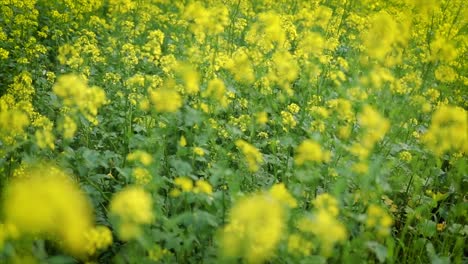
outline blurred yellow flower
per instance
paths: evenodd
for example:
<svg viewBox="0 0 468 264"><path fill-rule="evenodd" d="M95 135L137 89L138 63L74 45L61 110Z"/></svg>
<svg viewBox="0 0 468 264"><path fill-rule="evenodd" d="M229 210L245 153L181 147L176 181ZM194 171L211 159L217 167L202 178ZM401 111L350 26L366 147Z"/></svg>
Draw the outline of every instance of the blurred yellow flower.
<svg viewBox="0 0 468 264"><path fill-rule="evenodd" d="M196 187L194 188L194 192L197 193L204 193L208 195L210 195L213 193L213 189L209 182L208 182L204 180L197 180L196 183Z"/></svg>
<svg viewBox="0 0 468 264"><path fill-rule="evenodd" d="M176 91L171 89L165 88L161 88L153 91L150 91L150 98L154 105L157 112L174 112L178 111L178 110L181 106L182 108L183 100L180 94Z"/></svg>
<svg viewBox="0 0 468 264"><path fill-rule="evenodd" d="M422 142L425 143L428 148L438 156L440 156L449 151L453 151L468 152L468 116L467 111L460 107L454 106L441 106L433 113L431 124L427 132L421 138Z"/></svg>
<svg viewBox="0 0 468 264"><path fill-rule="evenodd" d="M119 236L122 240L129 240L137 238L142 234L141 225L145 224L149 224L153 221L154 217L152 209L152 198L150 194L146 192L143 188L135 186L129 186L115 194L110 201L109 210L110 215L117 218L118 221L117 228Z"/></svg>
<svg viewBox="0 0 468 264"><path fill-rule="evenodd" d="M330 159L330 153L322 150L322 149L319 143L315 142L314 140L306 139L298 146L296 150L296 154L294 158L294 160L297 165L301 165L308 161L323 162L328 162Z"/></svg>
<svg viewBox="0 0 468 264"><path fill-rule="evenodd" d="M274 185L273 185L269 191L272 197L285 204L292 208L298 207L297 206L297 202L295 198L289 193L284 184L285 183L279 183Z"/></svg>
<svg viewBox="0 0 468 264"><path fill-rule="evenodd" d="M229 220L228 224L222 230L220 236L222 255L229 258L238 257L243 257L247 263L262 263L269 259L273 255L285 228L284 209L278 201L264 194L256 194L245 198L238 201L230 211Z"/></svg>
<svg viewBox="0 0 468 264"><path fill-rule="evenodd" d="M205 154L204 150L202 148L198 147L194 147L193 149L193 153L198 156L204 156Z"/></svg>
<svg viewBox="0 0 468 264"><path fill-rule="evenodd" d="M368 207L367 212L367 216L366 221L365 223L367 228L375 230L377 232L377 236L381 237L385 237L389 235L390 233L390 229L393 223L393 220L389 214L380 207L376 205L372 204Z"/></svg>
<svg viewBox="0 0 468 264"><path fill-rule="evenodd" d="M6 188L3 204L3 212L5 216L5 223L14 225L18 230L20 234L29 234L54 237L61 242L64 249L75 255L81 256L86 253L87 244L84 234L92 228L92 209L87 198L80 190L78 186L71 177L52 164L44 164L42 165L33 166L26 173L26 177L13 180Z"/></svg>
<svg viewBox="0 0 468 264"><path fill-rule="evenodd" d="M248 169L252 172L256 172L259 168L260 164L263 162L263 158L261 153L260 152L256 147L241 139L240 139L235 142L235 144L241 151L244 155L246 159L248 165Z"/></svg>

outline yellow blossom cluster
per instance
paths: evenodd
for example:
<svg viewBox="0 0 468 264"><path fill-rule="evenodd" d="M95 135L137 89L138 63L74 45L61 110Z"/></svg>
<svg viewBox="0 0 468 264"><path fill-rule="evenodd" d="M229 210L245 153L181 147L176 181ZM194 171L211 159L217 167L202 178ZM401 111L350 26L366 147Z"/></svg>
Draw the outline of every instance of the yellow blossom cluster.
<svg viewBox="0 0 468 264"><path fill-rule="evenodd" d="M377 236L381 237L385 237L389 235L390 233L390 228L393 224L393 220L389 214L383 209L376 205L372 204L368 207L367 212L367 217L365 223L367 228L371 229L376 231Z"/></svg>
<svg viewBox="0 0 468 264"><path fill-rule="evenodd" d="M339 213L338 201L332 196L326 193L316 196L316 198L313 202L316 208L312 216L305 216L297 221L297 228L307 234L311 234L318 239L320 246L320 254L325 257L329 257L332 255L335 244L345 241L347 238L347 232L345 226L336 218ZM309 252L308 249L304 254Z"/></svg>
<svg viewBox="0 0 468 264"><path fill-rule="evenodd" d="M201 179L200 179L195 182L195 187L193 181L187 177L179 177L174 180L174 184L175 184L177 188L172 189L170 193L171 196L175 197L180 196L183 192L190 193L188 192L198 193L202 193L208 195L212 195L213 191L213 188L209 182L205 180Z"/></svg>
<svg viewBox="0 0 468 264"><path fill-rule="evenodd" d="M310 139L306 139L297 147L296 152L295 159L294 159L296 164L298 165L302 165L307 162L328 162L330 159L331 155L328 151L323 150L319 143L315 141Z"/></svg>
<svg viewBox="0 0 468 264"><path fill-rule="evenodd" d="M273 255L278 244L284 233L286 226L286 209L290 206L295 206L296 202L289 192L285 189L283 184L279 184L273 186L268 193L259 193L244 197L239 200L230 211L229 222L222 230L220 236L221 249L223 256L228 258L241 257L248 263L262 263L267 260Z"/></svg>
<svg viewBox="0 0 468 264"><path fill-rule="evenodd" d="M41 164L43 165L32 166L30 170L26 172L27 177L17 179L11 183L5 191L3 206L5 218L5 224L14 225L20 235L31 235L47 237L51 237L59 241L64 249L78 256L86 255L88 246L85 234L93 228L92 209L86 196L82 193L77 185L71 177L57 167L51 164Z"/></svg>
<svg viewBox="0 0 468 264"><path fill-rule="evenodd" d="M119 237L123 240L130 240L138 238L142 233L142 225L149 224L153 221L154 218L152 206L152 196L140 187L131 186L122 190L114 195L109 206L109 212L112 217L115 217L118 224L118 231Z"/></svg>
<svg viewBox="0 0 468 264"><path fill-rule="evenodd" d="M235 142L235 144L239 150L243 153L247 162L248 168L251 172L255 172L258 171L260 165L263 161L263 158L261 153L256 147L241 139L240 139Z"/></svg>
<svg viewBox="0 0 468 264"><path fill-rule="evenodd" d="M91 255L95 254L97 251L105 249L113 243L112 233L107 226L98 226L94 228L93 228L86 232L85 237L87 241L87 252L90 256Z"/></svg>
<svg viewBox="0 0 468 264"><path fill-rule="evenodd" d="M63 105L69 108L71 112L69 113L72 115L78 112L82 114L87 120L93 124L98 124L97 115L99 108L106 103L106 93L100 88L95 86L89 87L86 80L81 76L70 74L59 76L53 87L53 92L63 100ZM74 134L74 131L65 130L64 134L69 136ZM63 127L66 128L73 128L71 127Z"/></svg>
<svg viewBox="0 0 468 264"><path fill-rule="evenodd" d="M433 114L431 124L427 132L423 135L422 140L432 152L438 156L440 156L450 151L461 152L468 152L468 115L467 111L460 107L452 106L440 106Z"/></svg>

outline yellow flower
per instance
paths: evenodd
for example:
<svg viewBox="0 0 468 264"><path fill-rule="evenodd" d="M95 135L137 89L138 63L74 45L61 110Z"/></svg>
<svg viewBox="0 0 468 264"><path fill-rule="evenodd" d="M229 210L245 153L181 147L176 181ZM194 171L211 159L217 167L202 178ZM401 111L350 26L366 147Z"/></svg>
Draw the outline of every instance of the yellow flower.
<svg viewBox="0 0 468 264"><path fill-rule="evenodd" d="M63 119L61 124L60 124L63 135L65 139L72 139L74 136L77 130L77 125L73 119L73 118L67 115L65 115Z"/></svg>
<svg viewBox="0 0 468 264"><path fill-rule="evenodd" d="M300 107L297 104L293 103L289 105L288 106L287 108L290 113L295 114L299 112L300 111Z"/></svg>
<svg viewBox="0 0 468 264"><path fill-rule="evenodd" d="M210 97L222 104L222 107L226 107L228 103L228 100L226 94L226 88L224 83L223 80L219 79L220 78L211 79L208 83L207 89L202 93L203 97Z"/></svg>
<svg viewBox="0 0 468 264"><path fill-rule="evenodd" d="M331 214L333 216L337 216L339 212L338 203L338 201L334 197L327 193L323 193L323 194L318 195L312 203L313 203L316 208L320 210L324 210Z"/></svg>
<svg viewBox="0 0 468 264"><path fill-rule="evenodd" d="M118 192L112 197L109 208L110 215L118 218L118 234L122 240L130 240L139 237L141 234L141 225L146 224L150 224L154 218L152 210L152 196L140 187L130 186Z"/></svg>
<svg viewBox="0 0 468 264"><path fill-rule="evenodd" d="M388 120L383 117L375 110L371 106L365 105L361 112L358 116L359 124L363 129L365 134L362 139L362 143L365 148L371 149L377 141L381 140L390 128L390 124Z"/></svg>
<svg viewBox="0 0 468 264"><path fill-rule="evenodd" d="M260 194L256 194L249 197L246 197L237 202L231 210L229 217L229 222L222 230L220 239L222 252L223 256L231 258L236 257L243 257L247 263L262 263L269 259L275 252L275 250L282 236L285 227L284 208L276 199L271 199L270 195Z"/></svg>
<svg viewBox="0 0 468 264"><path fill-rule="evenodd" d="M146 166L148 166L152 163L153 159L151 155L145 151L141 150L135 150L127 155L127 159L130 161L138 161L142 164Z"/></svg>
<svg viewBox="0 0 468 264"><path fill-rule="evenodd" d="M174 180L175 185L180 187L184 192L188 192L192 191L193 187L193 183L192 180L186 177L179 177Z"/></svg>
<svg viewBox="0 0 468 264"><path fill-rule="evenodd" d="M3 206L6 223L14 225L21 234L31 234L35 235L56 237L61 243L64 249L75 255L81 256L86 250L86 241L84 235L92 226L92 209L86 197L72 179L58 168L50 164L44 165L32 166L30 170L26 172L27 177L14 180L6 187Z"/></svg>
<svg viewBox="0 0 468 264"><path fill-rule="evenodd" d="M347 237L347 232L345 226L341 223L328 211L323 209L319 209L318 211L314 213L312 218L306 217L299 220L297 226L301 231L314 234L317 238L320 243L321 255L326 257L330 257L332 253L334 245L339 242L344 242Z"/></svg>
<svg viewBox="0 0 468 264"><path fill-rule="evenodd" d="M359 161L361 162L354 163L351 168L352 171L359 174L366 174L368 172L369 168L369 166L367 162L365 161Z"/></svg>
<svg viewBox="0 0 468 264"><path fill-rule="evenodd" d="M106 95L103 89L95 86L89 87L87 84L87 80L80 76L72 74L59 76L53 87L53 92L62 99L64 105L82 113L88 121L94 124L97 124L96 116L99 108L106 103Z"/></svg>
<svg viewBox="0 0 468 264"><path fill-rule="evenodd" d="M181 147L185 147L187 145L187 141L184 135L183 135L180 137L179 144Z"/></svg>
<svg viewBox="0 0 468 264"><path fill-rule="evenodd" d="M143 184L148 184L151 180L151 175L149 171L147 169L139 167L137 167L133 169L133 173L132 174L135 180L136 184L145 185Z"/></svg>
<svg viewBox="0 0 468 264"><path fill-rule="evenodd" d="M23 113L22 111L14 109L8 109L7 107L3 108L0 101L0 140L8 145L12 145L16 142L15 138L26 137L25 129L29 124L29 119L26 113Z"/></svg>
<svg viewBox="0 0 468 264"><path fill-rule="evenodd" d="M287 247L289 252L293 254L299 255L308 256L310 255L313 248L313 244L305 238L298 234L291 234L288 239L288 243Z"/></svg>
<svg viewBox="0 0 468 264"><path fill-rule="evenodd" d="M445 231L446 226L446 222L445 221L441 223L438 223L436 227L437 229L437 231L442 232L444 229Z"/></svg>
<svg viewBox="0 0 468 264"><path fill-rule="evenodd" d="M208 182L204 180L197 180L196 183L196 187L194 188L194 192L197 193L204 193L208 195L211 195L213 191L212 187L209 182Z"/></svg>
<svg viewBox="0 0 468 264"><path fill-rule="evenodd" d="M263 162L263 158L262 155L258 149L252 145L245 141L241 139L240 139L235 142L235 144L241 151L244 155L247 161L248 167L251 172L255 172L259 169L259 165Z"/></svg>
<svg viewBox="0 0 468 264"><path fill-rule="evenodd" d="M183 79L185 83L185 91L189 94L196 94L199 90L199 81L200 77L198 73L194 68L189 65L181 65L180 69Z"/></svg>
<svg viewBox="0 0 468 264"><path fill-rule="evenodd" d="M85 238L88 244L87 245L87 252L89 255L93 255L95 253L99 250L105 249L110 245L111 245L113 240L112 235L112 233L107 226L98 226L89 230L85 233Z"/></svg>
<svg viewBox="0 0 468 264"><path fill-rule="evenodd" d="M157 244L152 247L152 248L148 250L148 258L153 261L159 261L166 255L167 255L171 254L171 252L164 248L162 248L158 245Z"/></svg>
<svg viewBox="0 0 468 264"><path fill-rule="evenodd" d="M204 150L202 148L198 147L194 147L193 149L193 153L196 155L200 156L204 156L205 154Z"/></svg>
<svg viewBox="0 0 468 264"><path fill-rule="evenodd" d="M399 153L399 159L406 162L410 162L412 160L412 156L410 152L408 151L403 151Z"/></svg>
<svg viewBox="0 0 468 264"><path fill-rule="evenodd" d="M231 59L227 61L224 67L229 70L234 77L236 81L243 83L250 84L255 80L254 69L245 49L241 48L234 52Z"/></svg>
<svg viewBox="0 0 468 264"><path fill-rule="evenodd" d="M297 123L297 122L294 117L290 112L286 111L281 111L282 123L284 126L283 130L288 131L289 128L293 128L296 127Z"/></svg>
<svg viewBox="0 0 468 264"><path fill-rule="evenodd" d="M366 227L370 229L374 229L377 231L377 235L380 237L385 237L389 235L390 233L390 227L392 226L393 222L393 221L390 215L385 212L381 207L371 204L368 208L367 210Z"/></svg>
<svg viewBox="0 0 468 264"><path fill-rule="evenodd" d="M183 102L182 98L178 92L174 90L165 88L161 88L154 91L150 91L150 96L151 100L153 103L157 112L175 112L181 107L182 107Z"/></svg>
<svg viewBox="0 0 468 264"><path fill-rule="evenodd" d="M324 162L328 162L330 159L330 153L327 152L322 150L320 144L312 140L308 139L306 140L305 140L298 146L296 150L296 154L294 160L297 165L301 165L308 161Z"/></svg>
<svg viewBox="0 0 468 264"><path fill-rule="evenodd" d="M292 208L298 207L297 206L297 202L295 198L289 193L284 184L285 183L279 183L274 185L273 185L269 191L272 197L285 204Z"/></svg>
<svg viewBox="0 0 468 264"><path fill-rule="evenodd" d="M256 114L256 123L261 125L265 125L268 121L268 116L267 112L263 111Z"/></svg>
<svg viewBox="0 0 468 264"><path fill-rule="evenodd" d="M273 49L276 45L282 47L286 42L286 33L282 24L282 20L279 14L272 11L258 14L258 21L252 25L251 29L247 33L245 38L248 43L258 46L262 51L267 52Z"/></svg>
<svg viewBox="0 0 468 264"><path fill-rule="evenodd" d="M434 152L436 155L440 156L449 151L468 152L468 132L468 116L467 111L460 107L454 106L441 106L433 113L431 125L426 133L422 136L422 140L430 150Z"/></svg>
<svg viewBox="0 0 468 264"><path fill-rule="evenodd" d="M405 32L403 31L405 28L398 25L395 19L389 14L385 11L381 11L370 18L370 23L371 25L369 31L363 31L362 35L363 43L365 48L365 52L371 57L376 59L380 61L384 60L387 54L391 52L395 43L404 41Z"/></svg>

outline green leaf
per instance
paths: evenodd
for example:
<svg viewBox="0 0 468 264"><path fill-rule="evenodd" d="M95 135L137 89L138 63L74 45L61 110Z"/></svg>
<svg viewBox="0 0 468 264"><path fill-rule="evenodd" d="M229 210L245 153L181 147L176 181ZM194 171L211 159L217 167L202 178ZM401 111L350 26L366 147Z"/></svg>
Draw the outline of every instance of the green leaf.
<svg viewBox="0 0 468 264"><path fill-rule="evenodd" d="M182 176L186 176L190 174L191 174L192 170L190 163L183 161L178 159L172 158L169 162L171 166L176 172L178 175Z"/></svg>
<svg viewBox="0 0 468 264"><path fill-rule="evenodd" d="M383 263L387 257L388 251L387 253L387 248L383 245L375 241L370 241L366 243L366 244L368 248L369 249L375 254L380 263Z"/></svg>
<svg viewBox="0 0 468 264"><path fill-rule="evenodd" d="M57 255L59 256L53 256L47 259L47 263L52 264L65 264L78 263L78 261L71 257L62 255Z"/></svg>

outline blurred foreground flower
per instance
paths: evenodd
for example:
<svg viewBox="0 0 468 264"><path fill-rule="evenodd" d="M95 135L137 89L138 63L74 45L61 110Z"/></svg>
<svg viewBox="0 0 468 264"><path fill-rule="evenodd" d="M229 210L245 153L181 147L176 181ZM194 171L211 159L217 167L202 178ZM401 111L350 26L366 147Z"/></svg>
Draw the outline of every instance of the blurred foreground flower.
<svg viewBox="0 0 468 264"><path fill-rule="evenodd" d="M3 204L5 219L5 223L13 225L16 227L20 235L29 235L51 237L56 239L65 250L75 255L81 256L86 252L87 244L85 237L85 233L92 228L92 209L86 197L80 190L77 184L65 173L58 168L52 165L39 165L41 166L32 167L30 171L26 173L28 177L13 180L11 184L6 187Z"/></svg>
<svg viewBox="0 0 468 264"><path fill-rule="evenodd" d="M230 212L229 223L224 228L221 233L220 239L222 252L223 256L229 258L241 256L249 263L262 263L267 260L275 254L275 250L284 232L286 225L286 209L297 205L296 201L282 184L276 184L271 188L269 192L261 193L246 197L237 202Z"/></svg>

